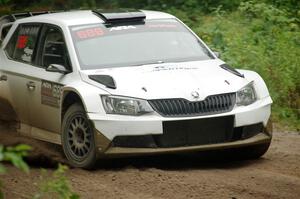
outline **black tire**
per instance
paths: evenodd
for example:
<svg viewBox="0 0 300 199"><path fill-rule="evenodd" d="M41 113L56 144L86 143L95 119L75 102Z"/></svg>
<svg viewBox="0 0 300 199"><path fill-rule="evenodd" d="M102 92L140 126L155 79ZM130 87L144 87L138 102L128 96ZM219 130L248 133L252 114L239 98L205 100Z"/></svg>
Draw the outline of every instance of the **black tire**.
<svg viewBox="0 0 300 199"><path fill-rule="evenodd" d="M233 149L234 151L234 153L232 153L236 158L244 160L257 159L264 155L268 150L270 146L271 142L267 142L267 143L256 145L240 148Z"/></svg>
<svg viewBox="0 0 300 199"><path fill-rule="evenodd" d="M81 104L75 103L69 107L64 116L62 126L62 135L61 135L63 151L71 166L80 168L91 169L95 165L96 161L96 150L94 134L93 126L87 117L84 109Z"/></svg>

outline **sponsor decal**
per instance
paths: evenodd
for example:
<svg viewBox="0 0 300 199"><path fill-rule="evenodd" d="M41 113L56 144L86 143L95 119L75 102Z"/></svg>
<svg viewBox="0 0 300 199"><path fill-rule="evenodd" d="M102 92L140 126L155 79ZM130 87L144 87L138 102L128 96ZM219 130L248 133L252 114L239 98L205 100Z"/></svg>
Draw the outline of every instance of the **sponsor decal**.
<svg viewBox="0 0 300 199"><path fill-rule="evenodd" d="M19 35L18 37L17 48L20 49L24 49L27 45L29 36L25 35Z"/></svg>
<svg viewBox="0 0 300 199"><path fill-rule="evenodd" d="M153 68L152 72L167 71L183 70L196 70L199 68L195 67L188 67L172 66L157 66Z"/></svg>
<svg viewBox="0 0 300 199"><path fill-rule="evenodd" d="M89 39L102 36L104 35L104 31L101 28L97 27L95 28L90 28L82 30L76 31L76 33L75 33L78 39Z"/></svg>
<svg viewBox="0 0 300 199"><path fill-rule="evenodd" d="M198 99L200 96L200 95L197 91L193 91L191 94L194 99Z"/></svg>
<svg viewBox="0 0 300 199"><path fill-rule="evenodd" d="M60 103L62 91L62 85L47 81L42 81L41 90L41 103L45 105L47 105L58 108L60 107Z"/></svg>
<svg viewBox="0 0 300 199"><path fill-rule="evenodd" d="M125 30L136 29L136 27L131 25L132 26L121 26L109 28L111 29L109 30L110 32L115 31L120 31Z"/></svg>

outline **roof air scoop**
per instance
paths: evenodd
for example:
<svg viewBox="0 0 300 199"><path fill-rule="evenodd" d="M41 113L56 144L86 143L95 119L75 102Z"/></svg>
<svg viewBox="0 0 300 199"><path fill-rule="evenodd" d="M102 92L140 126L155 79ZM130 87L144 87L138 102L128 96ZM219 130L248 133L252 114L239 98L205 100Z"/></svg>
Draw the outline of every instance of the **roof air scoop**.
<svg viewBox="0 0 300 199"><path fill-rule="evenodd" d="M137 22L142 22L146 19L146 15L142 12L138 10L121 10L113 11L109 12L109 11L96 10L91 11L97 16L99 17L107 23L112 23L110 24L118 23Z"/></svg>
<svg viewBox="0 0 300 199"><path fill-rule="evenodd" d="M114 89L118 88L116 86L116 84L114 80L111 76L107 75L89 75L88 77L92 80L104 85L108 88Z"/></svg>
<svg viewBox="0 0 300 199"><path fill-rule="evenodd" d="M228 71L240 77L244 78L244 74L242 74L235 69L230 66L226 64L224 64L220 65L221 69L222 67L223 69Z"/></svg>

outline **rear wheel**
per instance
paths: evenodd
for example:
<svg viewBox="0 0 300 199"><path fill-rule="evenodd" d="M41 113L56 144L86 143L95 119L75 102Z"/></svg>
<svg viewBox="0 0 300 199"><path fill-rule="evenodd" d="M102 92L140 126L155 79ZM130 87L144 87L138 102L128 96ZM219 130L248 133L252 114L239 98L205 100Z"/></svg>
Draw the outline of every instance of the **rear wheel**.
<svg viewBox="0 0 300 199"><path fill-rule="evenodd" d="M93 127L90 121L89 121L83 108L80 104L76 103L76 104L71 105L65 114L63 119L62 130L62 142L63 150L67 158L72 166L76 167L89 169L93 167L96 161L96 151L94 135Z"/></svg>

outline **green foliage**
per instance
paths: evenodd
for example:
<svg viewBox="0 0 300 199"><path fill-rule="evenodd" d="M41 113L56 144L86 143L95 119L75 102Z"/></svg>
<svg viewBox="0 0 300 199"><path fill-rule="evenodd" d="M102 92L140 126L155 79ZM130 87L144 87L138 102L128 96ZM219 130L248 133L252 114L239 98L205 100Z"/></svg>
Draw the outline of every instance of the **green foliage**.
<svg viewBox="0 0 300 199"><path fill-rule="evenodd" d="M1 162L5 161L6 162L10 162L16 167L27 173L29 172L29 167L23 159L27 154L30 149L31 151L31 147L21 144L22 145L18 145L15 147L5 147L1 145L0 144L0 174L3 173L7 172L6 171L5 167L1 164ZM1 190L2 184L1 180L0 183L0 199L4 199L4 195Z"/></svg>
<svg viewBox="0 0 300 199"><path fill-rule="evenodd" d="M9 162L10 162L16 167L27 173L29 172L29 168L27 164L24 162L23 157L25 157L27 154L30 149L31 151L31 147L30 146L21 144L22 145L18 145L15 147L6 147L6 148L1 145L0 146L0 162L4 161ZM5 169L3 165L1 163L0 165L0 172L5 172Z"/></svg>
<svg viewBox="0 0 300 199"><path fill-rule="evenodd" d="M275 111L280 111L280 114L276 113L274 114L283 119L288 118L299 121L300 117L299 111L300 107L300 69L299 65L300 61L300 35L299 18L290 16L290 13L283 9L279 9L272 5L264 3L256 3L251 1L240 4L238 11L229 13L217 11L213 15L204 17L202 24L195 28L196 32L214 49L222 52L222 58L235 67L253 70L259 73L265 80L270 90L271 95L274 101Z"/></svg>
<svg viewBox="0 0 300 199"><path fill-rule="evenodd" d="M79 199L79 196L72 191L69 184L68 180L64 174L67 169L67 166L59 165L56 171L48 178L47 173L44 169L41 179L40 189L38 193L33 197L36 199L42 198L50 195L54 198L65 199ZM0 144L0 173L5 173L6 171L5 167L1 164L4 160L6 162L10 162L16 167L27 173L29 172L29 168L25 161L24 163L23 157L27 156L29 150L31 150L31 146L21 144L14 147L4 147ZM1 191L2 183L0 180L0 199L4 199L4 195Z"/></svg>
<svg viewBox="0 0 300 199"><path fill-rule="evenodd" d="M43 174L41 177L40 181L41 183L39 192L32 198L37 199L42 198L45 196L52 196L52 198L67 199L79 199L79 195L78 195L71 190L71 185L70 187L69 182L65 175L65 173L68 168L67 166L61 165L59 164L58 168L48 179L48 174L46 170L43 170Z"/></svg>
<svg viewBox="0 0 300 199"><path fill-rule="evenodd" d="M0 5L4 5L9 3L11 1L9 0L0 0Z"/></svg>

